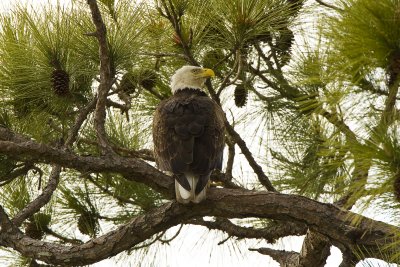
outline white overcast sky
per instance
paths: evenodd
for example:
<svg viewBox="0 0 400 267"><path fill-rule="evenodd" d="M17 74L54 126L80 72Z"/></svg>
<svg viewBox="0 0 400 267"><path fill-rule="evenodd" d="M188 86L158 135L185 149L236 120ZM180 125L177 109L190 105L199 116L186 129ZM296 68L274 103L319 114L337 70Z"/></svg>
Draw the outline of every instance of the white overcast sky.
<svg viewBox="0 0 400 267"><path fill-rule="evenodd" d="M184 226L179 236L168 245L154 245L149 248L151 257L145 257L142 262L134 255L127 256L125 255L117 256L118 261L108 259L96 264L92 265L98 267L108 267L119 266L123 267L136 266L186 267L203 267L207 266L216 267L222 266L235 267L251 266L254 267L274 267L279 265L268 257L255 252L249 252L247 248L272 247L272 246L263 241L253 240L236 242L236 241L229 240L222 245L217 245L217 243L225 239L227 234L220 232L210 232L203 227L195 226ZM57 0L0 0L0 12L7 12L14 3L18 2L34 6L40 4L57 3ZM278 249L283 249L296 251L300 251L302 242L302 237L289 237L279 241L273 248ZM341 261L341 252L336 248L332 248L326 267L338 267ZM179 227L175 227L166 232L171 238L175 233ZM374 261L374 266L385 267L382 262ZM68 0L59 0L60 3L66 3L71 2ZM357 264L358 267L363 266L362 264Z"/></svg>

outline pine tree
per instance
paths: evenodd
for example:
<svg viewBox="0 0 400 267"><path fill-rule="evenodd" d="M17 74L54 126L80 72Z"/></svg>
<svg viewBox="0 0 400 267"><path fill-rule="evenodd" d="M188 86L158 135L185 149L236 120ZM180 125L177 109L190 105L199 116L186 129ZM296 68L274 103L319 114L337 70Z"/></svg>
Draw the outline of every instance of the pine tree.
<svg viewBox="0 0 400 267"><path fill-rule="evenodd" d="M343 254L342 266L353 266L369 257L400 265L400 141L400 76L400 2L396 0L350 0L334 1L273 0L185 0L130 1L126 0L76 1L66 3L54 1L33 8L19 4L0 16L0 243L5 262L23 266L60 265L89 265L119 254L113 261L150 265L162 260L154 249L165 245L178 246L176 240L188 240L194 225L207 229L207 244L197 244L195 250L212 250L218 245L240 250L249 257L259 257L268 265L267 255L282 266L324 266L333 245ZM155 168L151 136L152 115L158 103L170 96L170 76L183 65L205 66L214 70L217 76L205 84L208 95L221 105L226 115L226 146L223 172L213 173L207 201L196 205L182 205L174 201L174 179ZM263 247L259 240L272 244L293 235L303 237L300 252ZM216 266L217 256L209 258L210 266Z"/></svg>

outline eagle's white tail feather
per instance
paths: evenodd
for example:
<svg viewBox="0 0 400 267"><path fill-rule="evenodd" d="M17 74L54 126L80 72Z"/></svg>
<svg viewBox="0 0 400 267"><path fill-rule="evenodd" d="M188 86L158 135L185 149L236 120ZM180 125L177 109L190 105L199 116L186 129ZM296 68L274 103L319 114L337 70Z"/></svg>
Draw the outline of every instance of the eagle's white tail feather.
<svg viewBox="0 0 400 267"><path fill-rule="evenodd" d="M207 187L208 186L204 187L202 191L198 194L194 196L193 202L195 203L199 203L205 199L206 197L206 193Z"/></svg>
<svg viewBox="0 0 400 267"><path fill-rule="evenodd" d="M177 193L179 193L180 197L185 200L190 199L191 195L191 191L189 191L184 188L175 180L175 184L176 184L178 191L177 189Z"/></svg>
<svg viewBox="0 0 400 267"><path fill-rule="evenodd" d="M190 184L191 190L189 191L184 188L175 180L175 184L176 198L178 202L186 204L190 202L198 203L205 199L206 197L206 188L205 188L197 195L195 194L195 190L199 177L195 175L189 173L185 173L184 175Z"/></svg>

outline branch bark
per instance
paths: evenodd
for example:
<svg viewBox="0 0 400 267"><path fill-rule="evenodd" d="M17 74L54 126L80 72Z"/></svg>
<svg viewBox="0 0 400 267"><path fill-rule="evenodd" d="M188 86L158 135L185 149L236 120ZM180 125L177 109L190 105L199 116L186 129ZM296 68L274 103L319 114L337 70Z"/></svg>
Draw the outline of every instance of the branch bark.
<svg viewBox="0 0 400 267"><path fill-rule="evenodd" d="M59 182L59 175L60 177L61 167L58 165L55 166L54 165L49 178L49 181L41 194L34 200L27 205L12 219L12 223L16 226L20 226L23 222L25 220L41 209L45 205L49 202L53 193L56 189Z"/></svg>
<svg viewBox="0 0 400 267"><path fill-rule="evenodd" d="M380 257L381 252L379 248L390 242L399 232L398 228L385 223L372 220L329 204L320 203L301 196L288 195L271 192L256 192L247 190L210 188L206 202L195 205L182 205L175 202L171 202L153 210L146 214L135 217L127 224L98 238L93 239L82 245L65 246L53 243L34 240L24 235L14 226L8 231L1 231L0 236L0 244L15 249L25 256L35 258L53 264L60 264L81 265L93 263L105 258L113 256L149 238L153 235L190 219L203 216L214 216L232 218L256 217L273 219L291 222L301 222L307 224L311 230L319 232L330 238L333 244L339 247L351 248L356 245L368 251L368 257ZM359 224L354 225L353 221L357 216ZM400 250L399 244L393 250Z"/></svg>
<svg viewBox="0 0 400 267"><path fill-rule="evenodd" d="M252 249L251 247L250 251L256 251L260 253L261 254L270 256L273 259L279 263L281 267L297 267L298 263L299 253L295 252L281 250L277 250L269 248L264 248Z"/></svg>
<svg viewBox="0 0 400 267"><path fill-rule="evenodd" d="M113 150L111 148L108 143L107 136L105 128L106 110L106 106L108 93L112 85L113 76L111 69L111 64L106 34L107 34L106 27L104 23L96 0L87 0L88 4L89 4L92 16L92 20L96 28L94 35L97 39L99 43L100 71L100 83L98 89L98 95L94 119L94 125L99 143L100 148L103 154L113 154Z"/></svg>
<svg viewBox="0 0 400 267"><path fill-rule="evenodd" d="M311 266L316 267L325 267L326 261L330 254L330 248L331 246L328 238L314 231L308 231L305 237L302 248L298 257L298 267L307 267Z"/></svg>
<svg viewBox="0 0 400 267"><path fill-rule="evenodd" d="M197 225L201 225L207 227L208 229L219 230L226 232L229 236L233 236L239 238L246 238L265 239L268 243L272 243L276 242L280 238L285 237L291 235L297 235L297 236L306 234L307 228L305 224L289 222L279 222L281 221L274 222L264 228L259 229L251 227L245 227L239 226L231 222L227 219L223 218L218 218L214 221L207 221L200 219L191 220L186 223Z"/></svg>

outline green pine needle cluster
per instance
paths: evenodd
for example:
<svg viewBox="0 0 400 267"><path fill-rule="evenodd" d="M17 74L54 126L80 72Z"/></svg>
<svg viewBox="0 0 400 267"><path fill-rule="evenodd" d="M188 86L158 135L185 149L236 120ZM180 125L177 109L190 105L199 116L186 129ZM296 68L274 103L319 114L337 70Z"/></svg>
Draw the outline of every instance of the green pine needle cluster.
<svg viewBox="0 0 400 267"><path fill-rule="evenodd" d="M396 0L341 0L340 9L324 15L318 22L321 27L315 31L316 38L304 43L300 42L301 24L308 22L298 14L312 14L312 9L306 1L267 0L197 1L179 0L161 1L99 0L99 4L107 29L107 37L113 82L108 100L105 126L109 143L120 156L128 157L144 148L151 148L151 117L158 103L171 95L170 78L178 68L192 60L215 71L216 77L211 81L232 124L238 132L244 127L243 137L253 154L263 165L264 170L279 191L303 195L320 201L335 202L350 192L349 202L362 210L374 205L390 213L398 225L400 193L400 175L399 108L397 103L386 119L382 120L385 101L400 72L400 2ZM96 96L99 77L99 45L93 34L95 30L86 1L72 1L70 6L46 5L36 9L19 6L0 16L0 125L48 145L61 144L79 112ZM63 168L60 184L51 201L38 213L27 220L24 226L38 239L47 240L54 238L66 244L76 237L85 240L99 235L164 203L163 196L143 184L133 182L116 173L80 173ZM30 170L8 181L9 176L24 168L25 164L0 154L0 201L12 217L38 195L47 182L49 171L47 165L35 163ZM81 128L77 141L70 149L81 156L101 156L91 113ZM238 185L258 184L255 175L238 171L243 165L236 156L233 175ZM381 250L390 261L400 257L388 247ZM253 220L245 223L265 226L265 220ZM177 14L179 20L170 22L168 12ZM367 170L368 178L356 177L360 171ZM144 246L137 255L147 254L148 247ZM52 236L51 229L66 236ZM268 226L274 226L274 221L268 222ZM261 50L266 58L259 56Z"/></svg>
<svg viewBox="0 0 400 267"><path fill-rule="evenodd" d="M327 35L335 50L334 56L341 60L335 60L337 65L337 71L350 75L356 83L361 78L379 68L387 70L393 65L398 65L398 61L400 53L400 14L398 13L400 2L391 0L374 1L364 0L347 0L342 2L344 10L340 14L331 17L327 24L329 28Z"/></svg>

